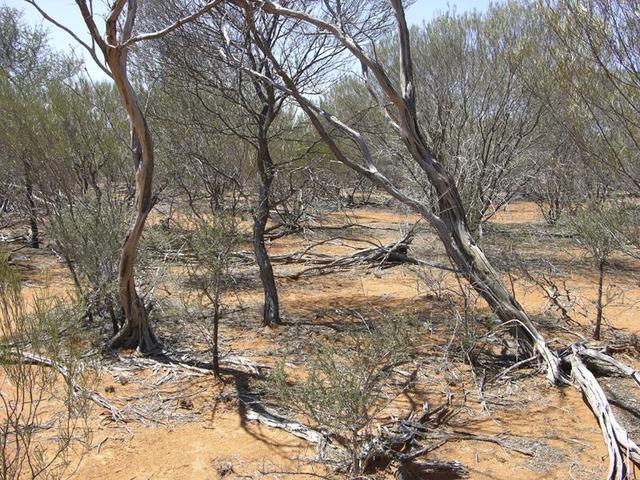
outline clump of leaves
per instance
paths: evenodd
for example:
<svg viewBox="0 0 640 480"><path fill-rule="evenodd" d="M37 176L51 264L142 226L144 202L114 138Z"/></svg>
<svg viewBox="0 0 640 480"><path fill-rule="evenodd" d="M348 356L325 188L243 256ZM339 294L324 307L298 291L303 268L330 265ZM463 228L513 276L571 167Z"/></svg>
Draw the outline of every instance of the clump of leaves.
<svg viewBox="0 0 640 480"><path fill-rule="evenodd" d="M408 361L415 350L416 329L404 318L385 318L372 327L350 330L340 345L323 345L308 359L307 376L303 381L291 383L288 378L283 363L278 366L272 377L273 390L279 402L311 420L316 427L331 434L346 451L350 474L355 475L362 473L364 449L373 436L376 418L402 390L405 386L393 385L394 367Z"/></svg>
<svg viewBox="0 0 640 480"><path fill-rule="evenodd" d="M94 315L111 318L115 335L121 322L118 295L118 271L121 244L127 232L129 214L126 202L114 197L112 192L105 190L100 196L90 191L78 196L73 202L59 205L49 220L48 231L58 254L63 257L75 282L77 290L84 297L90 318Z"/></svg>

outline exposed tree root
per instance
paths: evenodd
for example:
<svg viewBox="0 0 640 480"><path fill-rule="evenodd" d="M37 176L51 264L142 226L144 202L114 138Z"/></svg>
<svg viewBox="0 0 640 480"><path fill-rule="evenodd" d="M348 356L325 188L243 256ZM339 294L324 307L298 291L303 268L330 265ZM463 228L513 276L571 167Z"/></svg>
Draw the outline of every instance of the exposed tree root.
<svg viewBox="0 0 640 480"><path fill-rule="evenodd" d="M584 357L593 358L612 364L638 382L638 374L629 367L603 353L588 349L577 343L571 347L568 359L571 366L571 376L574 384L581 392L585 401L596 417L600 426L609 455L610 462L607 480L626 480L631 478L633 464L640 467L640 449L637 444L630 439L627 431L619 423L602 388L593 374L583 360Z"/></svg>
<svg viewBox="0 0 640 480"><path fill-rule="evenodd" d="M134 324L131 320L127 319L124 325L121 329L110 341L108 345L108 349L128 348L134 348L139 352L148 354L158 352L162 347L146 319L141 323L137 322Z"/></svg>

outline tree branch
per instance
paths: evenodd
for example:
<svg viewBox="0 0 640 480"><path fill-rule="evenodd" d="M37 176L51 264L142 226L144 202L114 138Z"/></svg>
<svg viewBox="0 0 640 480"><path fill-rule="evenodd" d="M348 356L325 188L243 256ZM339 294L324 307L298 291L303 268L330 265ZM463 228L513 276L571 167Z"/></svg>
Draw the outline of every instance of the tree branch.
<svg viewBox="0 0 640 480"><path fill-rule="evenodd" d="M208 12L220 4L223 0L214 0L192 14L180 19L163 29L155 32L140 34L130 38L121 44L122 47L127 47L133 44L141 41L157 39L162 37L175 30L185 24L194 20Z"/></svg>
<svg viewBox="0 0 640 480"><path fill-rule="evenodd" d="M23 0L27 3L33 6L45 20L64 31L69 35L80 45L86 50L87 50L94 61L97 65L107 76L112 77L111 73L103 61L100 60L94 47L85 42L70 29L52 17L37 4L35 0ZM83 17L89 29L93 39L104 53L106 46L100 35L94 36L92 29L98 32L91 16L87 8L86 13L81 9Z"/></svg>

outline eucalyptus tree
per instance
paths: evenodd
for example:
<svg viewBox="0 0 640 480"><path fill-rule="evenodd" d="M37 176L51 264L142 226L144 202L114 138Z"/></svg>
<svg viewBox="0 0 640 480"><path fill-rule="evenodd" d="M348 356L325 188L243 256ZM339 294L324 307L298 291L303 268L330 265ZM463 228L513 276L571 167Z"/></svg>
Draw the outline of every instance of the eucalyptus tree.
<svg viewBox="0 0 640 480"><path fill-rule="evenodd" d="M165 196L180 200L184 199L191 215L195 216L200 223L219 213L233 211L242 214L251 172L251 147L241 139L223 134L213 118L210 110L203 107L203 103L185 92L181 86L166 79L162 81L150 81L153 86L149 92L150 98L148 111L158 133L164 139L158 150L158 182L166 184ZM238 114L233 105L218 102L215 98L202 94L200 98L206 98L206 105L225 112L225 119L233 123ZM181 158L182 162L176 162L175 158Z"/></svg>
<svg viewBox="0 0 640 480"><path fill-rule="evenodd" d="M589 108L572 85L590 78L589 82L599 76L592 67L594 62L585 61L583 49L573 40L574 46L568 47L568 38L562 39L556 32L562 14L539 2L535 7L536 16L528 21L528 35L529 41L525 43L527 52L525 72L520 78L527 88L544 107L539 132L541 140L538 144L536 159L538 174L531 177L524 190L525 195L537 203L548 223L556 223L563 212L574 212L585 200L593 205L604 200L623 185L622 176L610 163L607 152L606 139L597 132L597 128L588 112ZM599 81L588 85L592 92L602 98L611 97L611 90ZM569 29L573 19L567 15L562 21ZM626 189L633 184L626 181Z"/></svg>
<svg viewBox="0 0 640 480"><path fill-rule="evenodd" d="M234 140L224 140L234 138L246 143L255 153L255 165L259 175L259 190L253 224L253 245L264 293L263 325L280 324L280 311L276 284L264 237L266 227L270 214L270 192L275 172L274 161L270 153L271 128L283 105L283 97L274 95L273 87L263 88L262 84L246 75L239 77L228 66L219 52L224 44L221 26L216 15L211 15L191 24L172 37L163 39L154 55L157 63L145 62L157 71L150 73L161 89L169 89L174 92L180 92L182 104L188 103L188 122L197 130L209 132L219 139L218 153L228 152L230 144L235 144ZM157 9L148 6L147 21L153 26L171 14L164 6ZM223 162L218 154L217 171L232 164L241 165L246 162L242 149L232 153L231 162ZM202 143L194 149L187 146L191 162L201 163L203 157L209 158ZM235 21L231 21L232 28L226 34L242 37L241 26ZM224 200L219 193L211 192L219 205ZM193 192L189 192L189 203L194 211ZM239 16L227 11L228 18L237 20ZM193 159L193 153L200 158ZM184 117L180 121L184 125Z"/></svg>
<svg viewBox="0 0 640 480"><path fill-rule="evenodd" d="M521 347L540 356L547 364L547 377L555 384L567 384L569 372L573 383L583 392L585 400L598 417L610 458L609 478L619 480L629 477L630 463L640 466L640 447L632 441L611 410L603 390L583 359L593 355L628 372L632 370L609 356L575 345L561 354L552 351L527 313L505 286L500 277L474 239L467 220L467 212L453 176L439 157L418 115L416 84L411 37L405 14L405 3L400 0L362 2L358 0L315 3L306 8L288 8L277 3L248 0L233 0L245 8L247 21L254 35L256 28L253 13L259 10L301 22L308 29L307 34L334 37L361 66L362 78L406 149L407 157L415 164L413 172L422 176L433 191L434 202L426 202L387 177L377 166L377 159L365 135L320 107L313 100L299 91L295 81L266 45L256 42L271 62L281 81L277 87L287 91L297 102L337 160L365 176L427 220L435 230L452 262L460 273L487 303L504 326L510 326L522 341ZM370 25L371 19L381 17L391 21L398 39L398 68L396 76L379 60L373 39L360 35ZM335 128L357 145L358 155L352 155L335 141L332 132Z"/></svg>
<svg viewBox="0 0 640 480"><path fill-rule="evenodd" d="M573 213L586 198L587 186L591 177L584 161L580 150L564 131L563 127L558 125L547 116L550 127L544 131L545 146L539 149L538 172L525 187L524 195L535 202L548 225L555 225L566 213Z"/></svg>
<svg viewBox="0 0 640 480"><path fill-rule="evenodd" d="M138 14L138 0L117 0L109 5L107 14L104 20L104 33L97 25L92 0L76 0L76 4L91 37L89 41L83 40L80 35L56 20L38 5L37 0L24 0L37 10L45 19L63 30L88 52L100 68L113 80L129 119L131 130L131 148L136 187L135 198L136 215L125 237L120 256L119 271L119 299L126 318L125 324L109 344L110 348L123 347L134 347L143 352L154 351L159 347L159 343L150 325L145 307L137 292L134 271L138 246L146 221L154 202L153 192L154 146L151 130L147 122L142 104L130 80L129 71L129 56L131 48L138 44L164 36L213 9L221 0L210 1L195 11L181 12L181 16L159 30L148 33L135 33Z"/></svg>
<svg viewBox="0 0 640 480"><path fill-rule="evenodd" d="M120 324L118 302L114 289L118 274L118 252L126 230L127 197L121 198L122 186L132 181L121 173L125 171L122 161L128 149L126 140L118 134L126 126L115 89L109 84L94 84L78 74L77 62L54 53L47 47L45 35L39 30L31 30L22 23L17 12L3 8L4 43L3 74L0 108L4 120L0 135L7 151L6 169L24 180L17 190L24 191L26 211L29 215L32 247L39 244L39 226L44 226L49 246L64 260L79 292L85 299L89 316L103 311L108 314L115 326Z"/></svg>
<svg viewBox="0 0 640 480"><path fill-rule="evenodd" d="M411 31L415 76L418 80L413 87L421 100L416 106L418 119L435 154L453 177L467 212L467 220L471 229L476 230L514 197L521 194L540 168L539 152L544 140L541 127L545 105L528 86L526 80L533 51L531 44L536 40L530 35L535 13L531 5L514 2L501 5L492 5L486 13L475 12L460 14L453 12L445 13ZM384 116L373 110L377 102L367 96L366 86L352 78L342 80L332 92L333 102L326 106L358 127L381 157L380 167L396 181L402 182L404 177L405 189L413 184L414 195L423 195L425 199L437 197L426 180L415 170L395 132L386 123ZM398 74L397 36L389 35L374 46L376 58L392 76ZM411 174L397 175L397 162Z"/></svg>
<svg viewBox="0 0 640 480"><path fill-rule="evenodd" d="M549 348L528 315L503 284L499 275L475 241L468 224L466 210L454 178L437 156L418 116L410 32L406 21L403 3L398 0L369 2L365 7L361 2L324 2L322 6L314 4L306 8L290 9L274 3L258 3L238 0L237 3L245 8L245 17L258 46L269 60L284 85L277 84L296 100L336 159L368 178L395 198L421 215L434 227L452 261L499 317L501 321L517 330L525 348L539 352L548 364L548 377L555 382L563 382L559 359ZM362 79L385 113L412 163L407 172L407 176L419 173L434 192L434 204L414 195L390 179L377 168L373 152L366 137L318 106L301 92L286 65L280 62L271 48L260 41L254 13L260 10L299 22L301 34L332 37L360 63L362 70ZM395 26L398 42L400 67L397 78L392 78L386 68L376 56L376 49L365 51L359 43L369 41L366 33L369 26L374 30L388 22ZM351 156L337 144L330 132L335 129L348 137L357 148L357 156ZM265 78L258 72L253 73L259 78Z"/></svg>
<svg viewBox="0 0 640 480"><path fill-rule="evenodd" d="M293 113L287 105L288 94L273 87L274 76L269 63L260 49L255 46L256 39L248 32L241 9L230 3L219 8L221 14L203 16L171 37L165 38L157 47L157 53L152 54L156 63L145 61L146 65L152 65L153 83L180 93L183 103L188 103L194 129L202 129L245 142L254 153L253 163L259 179L253 218L253 245L264 293L262 324L268 325L281 323L279 300L273 270L264 239L274 202L272 187L278 171L278 163L292 164L304 156L304 149L290 144L294 137ZM301 88L316 88L331 59L323 54L325 40L316 38L305 42L291 35L290 27L275 17L260 13L257 17L259 41L270 46L279 45L282 60L293 70ZM152 27L172 13L164 4L149 3L146 18ZM264 81L236 68L236 64L247 61L256 72L272 81ZM203 126L201 118L208 118L209 125ZM236 157L233 162L242 164L242 159ZM282 148L286 136L288 148ZM194 118L194 112L199 112L200 118Z"/></svg>

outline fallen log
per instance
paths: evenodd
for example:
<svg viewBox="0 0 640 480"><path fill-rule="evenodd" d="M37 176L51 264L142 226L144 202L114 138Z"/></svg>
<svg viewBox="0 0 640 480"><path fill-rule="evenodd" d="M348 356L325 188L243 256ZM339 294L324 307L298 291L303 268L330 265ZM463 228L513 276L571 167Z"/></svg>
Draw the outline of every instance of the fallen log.
<svg viewBox="0 0 640 480"><path fill-rule="evenodd" d="M316 444L320 444L324 442L324 438L321 433L298 422L287 419L267 410L266 408L262 407L258 409L253 407L251 404L247 404L247 410L245 414L245 419L255 421L271 428L277 428L286 431L295 436Z"/></svg>
<svg viewBox="0 0 640 480"><path fill-rule="evenodd" d="M348 269L361 266L384 269L403 264L421 264L419 260L409 256L408 251L414 234L410 231L396 242L385 245L378 245L358 250L354 254L343 256L336 256L311 252L307 249L304 254L294 254L285 260L292 262L301 263L312 266L287 277L296 279L311 273L325 274L343 269Z"/></svg>

